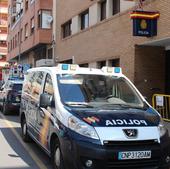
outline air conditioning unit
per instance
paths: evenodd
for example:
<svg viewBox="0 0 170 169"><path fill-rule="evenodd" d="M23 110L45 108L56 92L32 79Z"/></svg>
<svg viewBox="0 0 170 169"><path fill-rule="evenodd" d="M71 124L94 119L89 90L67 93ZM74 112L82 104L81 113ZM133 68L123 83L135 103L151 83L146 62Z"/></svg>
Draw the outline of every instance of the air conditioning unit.
<svg viewBox="0 0 170 169"><path fill-rule="evenodd" d="M49 15L47 18L47 22L50 23L52 23L53 19L53 17Z"/></svg>
<svg viewBox="0 0 170 169"><path fill-rule="evenodd" d="M46 67L54 66L54 60L52 59L42 59L37 61L36 62L36 67L43 67L41 66L45 67L48 66Z"/></svg>

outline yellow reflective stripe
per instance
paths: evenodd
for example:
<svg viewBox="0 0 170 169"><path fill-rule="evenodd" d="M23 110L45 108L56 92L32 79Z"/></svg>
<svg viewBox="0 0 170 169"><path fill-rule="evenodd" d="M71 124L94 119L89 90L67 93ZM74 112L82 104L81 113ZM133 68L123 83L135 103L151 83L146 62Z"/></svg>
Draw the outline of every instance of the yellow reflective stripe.
<svg viewBox="0 0 170 169"><path fill-rule="evenodd" d="M44 111L46 111L44 119L42 125L43 125L40 132L40 141L42 144L42 145L46 146L47 144L47 136L49 128L50 120L50 116L46 115L49 114L47 110Z"/></svg>

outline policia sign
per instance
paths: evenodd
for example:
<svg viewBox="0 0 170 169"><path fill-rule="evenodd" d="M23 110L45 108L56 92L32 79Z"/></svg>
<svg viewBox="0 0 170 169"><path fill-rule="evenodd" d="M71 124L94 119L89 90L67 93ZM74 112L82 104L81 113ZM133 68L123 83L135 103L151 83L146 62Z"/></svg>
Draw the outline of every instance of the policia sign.
<svg viewBox="0 0 170 169"><path fill-rule="evenodd" d="M159 12L140 11L133 11L130 16L133 21L133 36L142 36L149 37L156 36L157 34L157 19L158 19L160 15Z"/></svg>

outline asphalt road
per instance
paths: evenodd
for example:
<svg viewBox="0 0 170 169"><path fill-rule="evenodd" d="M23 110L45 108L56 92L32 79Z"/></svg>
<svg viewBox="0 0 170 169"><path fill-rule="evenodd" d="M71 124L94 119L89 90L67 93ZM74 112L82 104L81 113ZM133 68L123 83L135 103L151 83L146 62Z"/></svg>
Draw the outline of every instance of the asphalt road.
<svg viewBox="0 0 170 169"><path fill-rule="evenodd" d="M46 155L36 143L32 142L28 143L24 143L21 138L21 130L19 120L19 116L3 116L1 112L0 113L0 169L52 169L50 158ZM168 128L170 133L170 123L165 123Z"/></svg>
<svg viewBox="0 0 170 169"><path fill-rule="evenodd" d="M21 138L21 130L19 120L19 116L3 116L0 112L0 169L52 169L50 158L33 142L29 143L24 143Z"/></svg>

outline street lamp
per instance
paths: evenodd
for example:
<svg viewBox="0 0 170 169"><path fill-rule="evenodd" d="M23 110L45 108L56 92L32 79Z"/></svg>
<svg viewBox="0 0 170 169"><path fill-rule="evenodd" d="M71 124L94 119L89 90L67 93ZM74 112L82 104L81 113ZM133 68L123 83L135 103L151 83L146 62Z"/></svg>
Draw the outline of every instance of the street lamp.
<svg viewBox="0 0 170 169"><path fill-rule="evenodd" d="M19 36L18 39L19 48L18 59L18 65L19 63L18 67L19 75L20 78L22 74L21 73L21 67L20 63L21 57L21 36L22 38L21 33L22 33L21 30L21 18L22 10L21 12L22 8L21 6L23 2L23 0L19 0L21 1L16 1L16 2L16 6L18 4L19 4L19 8L18 10L17 6L16 7L17 9L16 13L17 11L17 19L19 23L19 32L21 32L17 35Z"/></svg>
<svg viewBox="0 0 170 169"><path fill-rule="evenodd" d="M21 36L22 37L21 34L22 33L21 30L21 8L22 10L21 5L23 4L23 0L19 1L16 1L16 4L19 4L19 12L17 16L19 18L17 18L19 21L19 30L20 34L19 35L20 37L18 38L19 40L19 50L18 59L18 63L20 63L21 58Z"/></svg>

